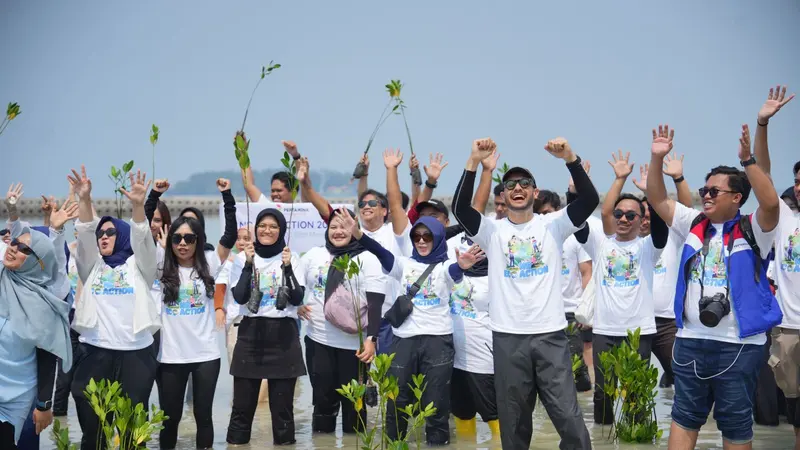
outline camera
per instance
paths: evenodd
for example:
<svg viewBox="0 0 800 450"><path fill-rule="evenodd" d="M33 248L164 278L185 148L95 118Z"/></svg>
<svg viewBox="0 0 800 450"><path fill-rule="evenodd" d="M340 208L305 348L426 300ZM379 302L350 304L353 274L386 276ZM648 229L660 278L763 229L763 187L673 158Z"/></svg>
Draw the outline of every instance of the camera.
<svg viewBox="0 0 800 450"><path fill-rule="evenodd" d="M700 320L702 324L708 327L716 327L724 316L728 315L730 312L730 302L726 295L722 293L717 293L710 297L705 296L699 300Z"/></svg>

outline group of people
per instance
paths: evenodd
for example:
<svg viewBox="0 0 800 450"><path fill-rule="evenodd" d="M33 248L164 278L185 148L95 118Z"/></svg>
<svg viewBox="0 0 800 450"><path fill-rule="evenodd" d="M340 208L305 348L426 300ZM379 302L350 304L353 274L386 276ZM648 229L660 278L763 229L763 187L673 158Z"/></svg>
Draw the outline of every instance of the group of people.
<svg viewBox="0 0 800 450"><path fill-rule="evenodd" d="M287 220L277 208L262 209L252 223L239 227L229 180L216 180L224 206L224 230L217 246L208 243L202 212L188 207L174 220L160 197L170 188L168 180L148 181L143 173L131 174L130 186L122 191L132 205L132 218L98 217L92 205L92 183L84 167L69 174L70 196L61 206L45 198L46 226L37 228L20 221L16 209L23 187L13 184L6 198L9 219L0 252L0 448L14 448L28 419L38 433L49 425L54 411L65 414L68 393L75 399L84 450L97 448L99 420L83 391L90 379L119 381L133 403L147 403L154 384L167 419L159 436L160 448L175 448L189 377L192 384L197 448L214 446L212 408L221 362L216 330L225 326L233 392L227 443L248 444L260 395L267 394L275 445L295 444L294 393L298 377L309 375L313 391L312 431L333 434L340 414L344 434L363 428L368 410L357 409L335 390L353 379L366 380L366 369L378 353L394 354L390 371L401 389L387 409L386 432L393 440L406 434L406 422L394 413L415 399L409 385L415 373L426 376L422 404L433 402L437 412L426 420L425 439L429 445L449 444L451 413L459 436L475 434L477 414L508 450L530 447L534 405L540 399L561 438L560 449L589 449L592 445L576 393L594 389L594 422L609 425L615 416L610 397L604 394L598 355L625 341L629 331L640 330L639 355L648 362L654 353L664 370L661 387L675 386L669 449L692 449L712 409L726 449L751 448L755 391L767 351L776 382L786 396L786 417L800 434L800 215L800 162L794 165L794 187L779 194L772 182L767 136L769 120L792 99L781 86L772 90L758 114L753 152L748 125L742 126L738 156L741 168L720 165L710 170L701 189L702 211L693 209L692 194L683 175L683 157L673 154L674 131L665 125L653 130L650 163L642 165L635 185L645 196L622 193L633 166L629 154L612 154L613 182L601 204L601 219L591 216L601 202L585 163L562 137L547 141L545 152L564 161L569 177L565 206L556 192L540 190L530 170L514 166L492 187L499 154L493 139L475 139L450 207L432 198L445 163L441 154L431 155L424 184L413 184L410 198L400 190L398 171L404 157L398 149L383 152L387 181L385 194L368 187L369 158L361 156L366 174L359 179L357 212L334 208L312 187L309 161L290 140L283 144L294 160L302 201L313 205L328 226L322 244L300 255L287 246ZM266 197L247 168L241 175L251 201L290 203L293 197L287 172L275 173ZM590 322L574 313L587 302L586 290L593 291ZM346 275L333 263L345 256L361 269ZM76 241L67 247L63 225L75 219ZM752 191L759 205L752 215L739 212ZM677 190L677 201L668 196L663 175L670 176ZM582 367L573 374L573 356L582 359ZM412 154L408 167L418 170L420 162ZM484 213L493 194L495 212ZM305 326L304 356L300 330Z"/></svg>

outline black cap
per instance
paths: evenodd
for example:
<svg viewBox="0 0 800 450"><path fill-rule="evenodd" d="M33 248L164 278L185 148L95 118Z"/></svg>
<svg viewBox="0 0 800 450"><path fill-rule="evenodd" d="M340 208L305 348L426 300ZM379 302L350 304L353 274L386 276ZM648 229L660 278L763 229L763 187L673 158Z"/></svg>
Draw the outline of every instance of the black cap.
<svg viewBox="0 0 800 450"><path fill-rule="evenodd" d="M427 207L431 207L442 213L447 217L449 217L449 211L445 204L439 200L435 199L430 200L425 202L421 202L416 205L415 209L417 213L420 213L423 208Z"/></svg>
<svg viewBox="0 0 800 450"><path fill-rule="evenodd" d="M505 183L509 177L513 174L521 174L533 180L533 186L536 187L535 179L532 174L529 170L523 167L515 166L506 171L502 178L502 182Z"/></svg>

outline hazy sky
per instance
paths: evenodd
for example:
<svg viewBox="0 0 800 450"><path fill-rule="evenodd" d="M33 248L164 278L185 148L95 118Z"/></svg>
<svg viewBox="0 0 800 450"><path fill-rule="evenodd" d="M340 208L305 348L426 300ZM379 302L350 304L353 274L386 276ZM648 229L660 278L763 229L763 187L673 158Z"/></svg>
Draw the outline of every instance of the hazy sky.
<svg viewBox="0 0 800 450"><path fill-rule="evenodd" d="M19 102L23 111L0 138L0 182L23 181L28 195L65 193L67 169L85 162L99 198L110 196L109 167L131 159L150 172L149 127L154 122L161 127L156 174L177 182L194 172L236 167L231 141L262 65L273 59L284 66L262 84L253 103L247 125L254 168L277 167L283 139L295 139L314 167L352 170L386 101L383 85L391 78L401 78L415 149L420 153L443 152L450 163L440 183L440 193L452 193L474 138L494 137L506 163L530 167L542 188L566 189L567 169L542 149L548 139L564 135L583 158L594 162L593 177L600 191L606 191L612 177L608 154L619 148L631 151L635 162L648 162L652 127L664 121L676 128L676 151L686 153L687 178L695 189L711 165L736 164L739 130L745 121L755 130L756 114L770 87L781 82L800 94L800 4L792 0L767 1L585 2L512 2L454 1L354 2L190 1L80 2L7 0L0 3L0 103ZM791 184L791 165L800 158L800 99L794 100L772 122L770 137L775 177L780 187ZM384 188L381 152L387 145L409 150L400 117L388 121L371 150L373 187Z"/></svg>

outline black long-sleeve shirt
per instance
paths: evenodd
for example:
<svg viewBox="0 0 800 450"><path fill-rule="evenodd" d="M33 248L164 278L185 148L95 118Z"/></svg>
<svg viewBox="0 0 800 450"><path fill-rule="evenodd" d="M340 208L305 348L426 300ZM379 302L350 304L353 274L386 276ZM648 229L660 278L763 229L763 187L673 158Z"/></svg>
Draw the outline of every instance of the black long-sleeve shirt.
<svg viewBox="0 0 800 450"><path fill-rule="evenodd" d="M38 394L37 401L47 401L52 399L55 379L56 375L55 373L58 359L55 355L39 348L36 349L37 365L37 390Z"/></svg>

